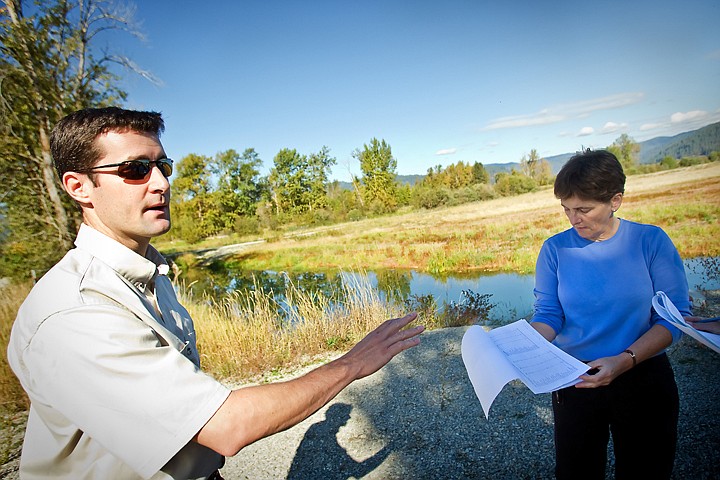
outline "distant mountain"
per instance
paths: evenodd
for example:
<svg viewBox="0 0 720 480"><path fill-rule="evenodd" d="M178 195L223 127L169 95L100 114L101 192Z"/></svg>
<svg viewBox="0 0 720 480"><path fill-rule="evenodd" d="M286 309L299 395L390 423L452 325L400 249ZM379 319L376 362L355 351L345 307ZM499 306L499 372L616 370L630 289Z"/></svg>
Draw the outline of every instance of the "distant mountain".
<svg viewBox="0 0 720 480"><path fill-rule="evenodd" d="M664 158L668 156L678 159L690 156L708 155L714 151L720 151L720 121L693 131L686 132L670 137L658 137L639 143L640 149L638 161L642 164L658 163ZM553 173L556 174L564 164L575 153L567 153L544 158L550 163ZM502 171L510 172L513 168L518 169L520 165L518 162L503 164L492 164L484 165L492 177L496 173Z"/></svg>
<svg viewBox="0 0 720 480"><path fill-rule="evenodd" d="M658 163L664 158L668 156L678 159L691 156L708 155L714 151L720 151L720 122L718 122L693 131L682 133L672 137L659 137L640 143L641 147L639 159L640 163Z"/></svg>
<svg viewBox="0 0 720 480"><path fill-rule="evenodd" d="M640 143L639 163L644 164L657 163L668 156L678 159L690 156L708 155L714 151L720 151L720 121L693 131L686 132L670 137L657 137ZM495 174L501 172L510 172L514 169L520 169L520 162L513 162L509 163L501 163L483 164L492 179ZM557 174L561 168L576 152L544 157L550 164L553 174ZM423 179L426 175L397 175L398 183L413 185ZM348 182L339 182L340 186L349 189L353 186Z"/></svg>
<svg viewBox="0 0 720 480"><path fill-rule="evenodd" d="M426 175L397 175L396 178L397 182L402 185L405 184L412 186L421 181ZM352 190L353 186L351 182L341 181L337 181L337 184L343 189L348 190Z"/></svg>
<svg viewBox="0 0 720 480"><path fill-rule="evenodd" d="M401 184L406 184L412 186L424 179L425 175L397 175L396 178L397 182Z"/></svg>

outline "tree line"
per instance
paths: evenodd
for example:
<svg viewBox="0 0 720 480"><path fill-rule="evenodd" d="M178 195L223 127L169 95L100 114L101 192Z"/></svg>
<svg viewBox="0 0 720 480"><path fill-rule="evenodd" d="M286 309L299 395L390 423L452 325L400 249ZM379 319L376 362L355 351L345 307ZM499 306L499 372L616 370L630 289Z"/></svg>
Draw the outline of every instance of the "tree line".
<svg viewBox="0 0 720 480"><path fill-rule="evenodd" d="M261 177L259 169L263 163L254 149L248 148L241 154L234 150L222 151L212 158L194 154L188 155L179 161L173 182L171 207L174 228L169 234L170 238L194 243L214 235L263 235L292 226L313 226L349 221L396 212L400 209L429 209L525 193L553 184L554 176L550 164L533 149L519 161L519 167L507 172L497 172L492 179L481 162L472 163L461 161L444 167L440 165L431 168L413 186L397 182L397 162L387 141L374 138L360 149L354 150L353 156L359 163L361 175L352 177L351 188L342 188L338 182L329 180L331 167L338 163L326 146L316 153L302 154L293 149L283 149L273 158L270 173ZM659 164L643 165L638 164L639 144L624 133L606 148L617 156L628 174L642 173L718 160L718 152L706 157L665 158Z"/></svg>
<svg viewBox="0 0 720 480"><path fill-rule="evenodd" d="M340 222L393 212L408 205L424 208L433 208L447 203L450 191L466 190L464 201L487 198L490 190L477 187L488 184L489 176L481 163L467 164L460 162L445 168L439 165L429 171L425 179L413 186L398 184L396 177L397 162L387 141L374 138L352 153L359 163L361 175L352 177L352 189L342 188L339 182L330 180L331 168L338 163L326 146L316 153L302 154L293 149L282 149L274 156L269 175L261 176L259 170L263 163L253 148L248 148L241 154L233 149L218 153L213 157L191 154L181 159L178 163L171 186L171 208L174 227L169 236L193 243L213 235L226 234L257 234L291 225L314 225ZM430 197L439 191L441 196Z"/></svg>
<svg viewBox="0 0 720 480"><path fill-rule="evenodd" d="M71 246L81 220L78 210L62 191L61 183L53 167L48 136L58 119L81 108L121 105L128 95L119 85L118 66L154 81L152 75L136 66L129 58L114 54L100 44L103 35L115 30L142 37L134 25L131 8L105 0L47 0L27 6L22 0L3 0L4 8L0 8L0 185L0 277L25 277L45 273ZM263 161L252 147L240 152L230 149L211 157L192 153L178 161L171 183L172 237L193 243L218 234L259 235L297 225L318 225L353 220L395 212L404 208L434 208L528 192L554 181L550 165L533 150L521 159L519 168L490 177L482 163L461 161L444 167L439 165L429 169L424 177L412 186L397 182L397 162L386 140L374 138L351 154L360 165L361 175L353 176L350 190L330 179L331 168L338 163L326 146L316 152L302 153L286 147L274 155L269 175L259 175ZM640 170L636 163L639 146L625 134L610 146L630 173ZM670 168L686 161L666 158L656 168Z"/></svg>

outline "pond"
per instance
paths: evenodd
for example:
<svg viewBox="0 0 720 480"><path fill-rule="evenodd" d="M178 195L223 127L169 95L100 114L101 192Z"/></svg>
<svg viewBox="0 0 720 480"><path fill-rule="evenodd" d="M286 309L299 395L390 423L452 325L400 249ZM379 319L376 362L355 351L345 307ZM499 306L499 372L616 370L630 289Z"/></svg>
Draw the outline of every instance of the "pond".
<svg viewBox="0 0 720 480"><path fill-rule="evenodd" d="M351 272L319 273L308 272L298 273L263 271L245 271L230 269L220 265L202 269L197 269L183 275L183 279L190 287L194 294L208 294L217 299L231 292L262 288L266 291L272 291L280 299L290 282L304 291L318 291L328 296L341 289L343 277L366 276L368 283L377 290L381 298L395 300L405 303L412 297L432 296L439 306L463 302L465 292L490 295L489 302L492 306L488 315L494 320L503 323L529 317L532 313L534 276L509 273L491 274L454 275L440 278L421 272L392 270L362 273ZM720 289L720 257L688 259L684 262L690 290L709 290Z"/></svg>

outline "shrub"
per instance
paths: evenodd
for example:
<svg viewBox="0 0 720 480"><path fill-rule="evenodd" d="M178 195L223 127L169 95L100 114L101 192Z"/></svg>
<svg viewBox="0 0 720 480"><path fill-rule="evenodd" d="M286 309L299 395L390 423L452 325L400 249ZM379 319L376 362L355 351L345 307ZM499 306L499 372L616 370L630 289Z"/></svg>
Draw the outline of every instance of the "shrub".
<svg viewBox="0 0 720 480"><path fill-rule="evenodd" d="M414 193L413 191L412 202L413 206L417 208L433 209L447 204L449 197L448 190L444 188L439 188L419 187Z"/></svg>
<svg viewBox="0 0 720 480"><path fill-rule="evenodd" d="M256 234L259 232L260 224L259 219L255 216L238 216L235 221L234 226L234 232L240 235L245 235Z"/></svg>
<svg viewBox="0 0 720 480"><path fill-rule="evenodd" d="M459 303L453 302L447 305L444 314L446 327L470 325L477 323L487 325L490 321L490 312L494 305L490 300L493 294L483 294L474 292L470 290L463 290L462 293L463 300Z"/></svg>
<svg viewBox="0 0 720 480"><path fill-rule="evenodd" d="M533 191L537 188L537 184L535 180L526 175L513 171L511 174L499 173L496 177L495 189L497 193L503 196L507 196L516 195Z"/></svg>
<svg viewBox="0 0 720 480"><path fill-rule="evenodd" d="M362 220L364 216L361 210L357 209L351 209L347 214L347 219L350 221L357 221Z"/></svg>
<svg viewBox="0 0 720 480"><path fill-rule="evenodd" d="M673 169L678 167L678 162L675 158L670 156L666 156L661 160L660 165L661 165L667 169Z"/></svg>

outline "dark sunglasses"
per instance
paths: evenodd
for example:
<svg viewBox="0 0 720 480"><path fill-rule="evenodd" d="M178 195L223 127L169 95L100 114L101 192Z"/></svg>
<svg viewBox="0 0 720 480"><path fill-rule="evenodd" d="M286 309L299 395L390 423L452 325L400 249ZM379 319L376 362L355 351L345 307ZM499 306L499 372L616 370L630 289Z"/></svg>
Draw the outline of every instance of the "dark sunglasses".
<svg viewBox="0 0 720 480"><path fill-rule="evenodd" d="M157 165L161 172L166 178L172 175L173 171L173 162L170 158L158 159L160 160L138 159L125 161L120 163L100 165L87 169L87 171L91 171L102 168L113 167L118 167L117 175L128 180L141 180L145 178L152 169L152 164Z"/></svg>

